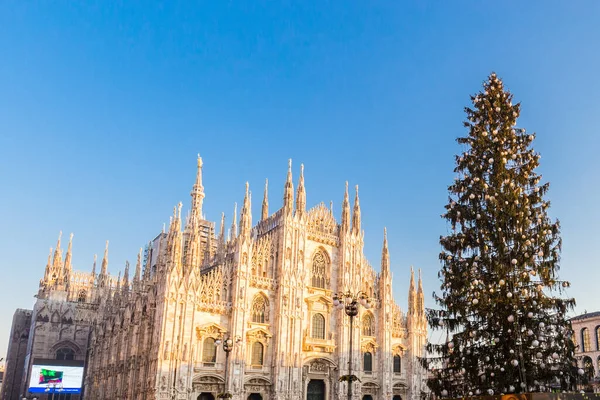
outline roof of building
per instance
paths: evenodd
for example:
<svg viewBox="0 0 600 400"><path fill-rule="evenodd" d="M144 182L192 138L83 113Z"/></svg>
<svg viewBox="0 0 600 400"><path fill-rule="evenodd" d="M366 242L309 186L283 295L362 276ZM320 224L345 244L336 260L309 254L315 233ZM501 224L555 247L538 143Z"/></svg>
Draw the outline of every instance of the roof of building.
<svg viewBox="0 0 600 400"><path fill-rule="evenodd" d="M600 311L596 311L596 312L587 313L571 318L571 321L574 321L583 320L596 317L600 317Z"/></svg>

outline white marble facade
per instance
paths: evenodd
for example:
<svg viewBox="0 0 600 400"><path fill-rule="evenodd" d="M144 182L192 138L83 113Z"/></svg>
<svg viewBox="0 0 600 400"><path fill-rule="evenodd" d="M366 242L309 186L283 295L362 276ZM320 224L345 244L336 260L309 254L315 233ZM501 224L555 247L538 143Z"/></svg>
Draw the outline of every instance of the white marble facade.
<svg viewBox="0 0 600 400"><path fill-rule="evenodd" d="M283 207L270 214L266 185L259 221L253 226L251 212L251 194L247 185L239 220L235 212L229 233L225 235L224 216L218 233L213 223L203 219L202 204L205 196L202 181L202 162L199 157L189 216L182 222L181 205L176 207L168 230L158 235L140 255L131 280L128 265L123 276L116 279L108 275L108 243L99 274L84 274L71 271L70 262L50 259L40 289L38 307L55 307L56 300L74 304L74 314L85 316L85 320L77 323L91 327L89 343L72 327L75 346L89 349L86 368L84 399L213 399L227 391L236 399L347 399L347 384L337 380L348 372L349 339L350 329L349 318L333 305L332 296L339 291L362 291L374 299L374 308L361 308L353 323L353 372L361 379L353 387L355 399L393 399L416 400L424 389L422 371L416 359L424 350L427 334L421 282L410 272L408 310L405 314L394 301L387 240L384 235L380 273L375 271L364 257L358 187L351 210L347 185L342 206L341 223L336 222L332 209L322 203L307 210L303 168L295 191L292 182L291 162L284 188ZM232 349L227 357L222 345L214 344L226 338L231 338Z"/></svg>

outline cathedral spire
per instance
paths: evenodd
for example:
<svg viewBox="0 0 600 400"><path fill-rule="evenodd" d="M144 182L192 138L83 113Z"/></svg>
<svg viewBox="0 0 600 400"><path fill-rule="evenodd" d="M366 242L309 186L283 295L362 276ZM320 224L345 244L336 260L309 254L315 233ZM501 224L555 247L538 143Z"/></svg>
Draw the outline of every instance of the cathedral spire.
<svg viewBox="0 0 600 400"><path fill-rule="evenodd" d="M414 270L412 266L411 267L411 276L408 297L409 295L408 304L408 313L411 315L415 314L416 298L415 283Z"/></svg>
<svg viewBox="0 0 600 400"><path fill-rule="evenodd" d="M297 190L296 203L296 212L301 215L305 212L306 206L306 195L304 183L304 166L305 165L301 164L299 181Z"/></svg>
<svg viewBox="0 0 600 400"><path fill-rule="evenodd" d="M344 199L342 205L342 215L341 228L342 232L346 232L349 230L350 216L349 200L348 187L348 181L346 181L345 184L345 190Z"/></svg>
<svg viewBox="0 0 600 400"><path fill-rule="evenodd" d="M135 272L133 280L134 284L136 285L140 282L141 276L142 251L143 251L141 247L137 256L137 259Z"/></svg>
<svg viewBox="0 0 600 400"><path fill-rule="evenodd" d="M65 257L64 270L64 274L63 274L65 281L67 284L70 280L72 272L72 247L73 233L71 233L70 236L67 252Z"/></svg>
<svg viewBox="0 0 600 400"><path fill-rule="evenodd" d="M105 276L107 275L108 259L108 251L109 241L107 240L106 242L104 254L101 266L101 271L100 275Z"/></svg>
<svg viewBox="0 0 600 400"><path fill-rule="evenodd" d="M293 204L294 196L293 192L292 171L291 169L292 165L292 161L290 158L288 161L288 168L287 177L284 189L284 200L283 202L284 208L290 212L293 210Z"/></svg>
<svg viewBox="0 0 600 400"><path fill-rule="evenodd" d="M422 283L421 273L421 269L419 268L418 284L417 295L417 311L420 315L424 315L425 310L424 307L424 295Z"/></svg>
<svg viewBox="0 0 600 400"><path fill-rule="evenodd" d="M123 279L123 291L127 291L129 287L129 271L130 265L129 261L126 261Z"/></svg>
<svg viewBox="0 0 600 400"><path fill-rule="evenodd" d="M51 247L49 251L49 253L45 270L43 282L48 283L52 274L52 264L53 248Z"/></svg>
<svg viewBox="0 0 600 400"><path fill-rule="evenodd" d="M268 201L268 179L266 179L265 184L264 192L264 196L262 206L261 220L266 220L268 217L268 206L269 208Z"/></svg>
<svg viewBox="0 0 600 400"><path fill-rule="evenodd" d="M234 203L234 210L233 214L232 223L230 231L230 239L234 241L237 236L237 203Z"/></svg>
<svg viewBox="0 0 600 400"><path fill-rule="evenodd" d="M358 185L356 185L356 193L355 197L354 204L352 219L352 227L353 233L357 234L358 235L360 234L361 226L361 213L360 209L359 198Z"/></svg>
<svg viewBox="0 0 600 400"><path fill-rule="evenodd" d="M249 191L249 184L250 183L246 182L246 189L243 208L240 214L240 236L245 237L249 236L251 228L251 200L251 195Z"/></svg>
<svg viewBox="0 0 600 400"><path fill-rule="evenodd" d="M54 251L52 266L52 273L58 277L60 273L61 274L63 266L62 263L62 254L61 243L62 231L60 231L59 234L56 247Z"/></svg>
<svg viewBox="0 0 600 400"><path fill-rule="evenodd" d="M191 192L192 202L191 213L191 217L194 218L202 219L202 210L203 200L205 196L204 192L204 188L202 182L202 170L203 164L202 159L198 153L197 164L197 173L196 180Z"/></svg>
<svg viewBox="0 0 600 400"><path fill-rule="evenodd" d="M95 279L96 275L96 270L97 258L97 254L94 254L94 259L91 273L92 279Z"/></svg>
<svg viewBox="0 0 600 400"><path fill-rule="evenodd" d="M381 263L381 271L382 275L386 276L389 275L390 271L390 265L389 254L387 236L387 230L388 229L384 228L384 235L382 252Z"/></svg>
<svg viewBox="0 0 600 400"><path fill-rule="evenodd" d="M223 212L222 211L220 228L219 237L219 241L224 243L225 239L225 213Z"/></svg>

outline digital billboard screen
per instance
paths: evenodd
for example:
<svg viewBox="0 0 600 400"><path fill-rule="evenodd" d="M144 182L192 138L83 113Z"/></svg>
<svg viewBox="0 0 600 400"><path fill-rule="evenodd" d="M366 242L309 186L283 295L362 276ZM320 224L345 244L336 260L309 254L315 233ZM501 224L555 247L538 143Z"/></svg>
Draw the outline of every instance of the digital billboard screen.
<svg viewBox="0 0 600 400"><path fill-rule="evenodd" d="M84 370L83 366L46 365L40 364L33 364L31 372L29 386L29 392L34 393L43 393L47 391L59 393L80 393L82 384Z"/></svg>

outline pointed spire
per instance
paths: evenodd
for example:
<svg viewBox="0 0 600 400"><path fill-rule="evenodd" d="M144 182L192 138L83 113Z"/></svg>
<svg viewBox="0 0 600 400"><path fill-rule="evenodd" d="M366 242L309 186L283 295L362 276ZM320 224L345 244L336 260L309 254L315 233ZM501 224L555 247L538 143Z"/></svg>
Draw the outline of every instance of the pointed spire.
<svg viewBox="0 0 600 400"><path fill-rule="evenodd" d="M342 215L341 228L342 232L346 232L349 230L350 218L349 196L348 191L348 181L346 181L345 184L345 190L344 199L342 205Z"/></svg>
<svg viewBox="0 0 600 400"><path fill-rule="evenodd" d="M202 219L202 210L203 200L205 196L204 192L204 188L202 182L202 168L203 164L202 159L198 153L197 164L197 173L196 180L191 192L192 201L191 214L192 218Z"/></svg>
<svg viewBox="0 0 600 400"><path fill-rule="evenodd" d="M220 229L219 236L219 240L222 242L224 242L225 238L225 213L223 212L222 211Z"/></svg>
<svg viewBox="0 0 600 400"><path fill-rule="evenodd" d="M291 212L293 209L293 204L294 196L293 192L292 171L291 169L292 165L292 161L290 158L288 161L288 168L287 177L284 189L284 197L283 202L284 208Z"/></svg>
<svg viewBox="0 0 600 400"><path fill-rule="evenodd" d="M70 278L72 271L72 247L73 233L71 233L70 236L67 252L65 257L64 270L64 274L65 280L67 283L70 279Z"/></svg>
<svg viewBox="0 0 600 400"><path fill-rule="evenodd" d="M140 248L137 258L136 267L134 276L133 280L136 284L140 281L141 277L141 273L142 255L143 250L144 249Z"/></svg>
<svg viewBox="0 0 600 400"><path fill-rule="evenodd" d="M39 283L41 287L42 283L46 284L49 282L52 272L52 262L53 248L51 247L49 251L48 259L47 260L47 264L45 268L44 277L42 281Z"/></svg>
<svg viewBox="0 0 600 400"><path fill-rule="evenodd" d="M103 276L107 275L108 259L108 250L109 242L107 239L106 244L104 254L101 266L101 271L100 275L104 275Z"/></svg>
<svg viewBox="0 0 600 400"><path fill-rule="evenodd" d="M126 261L124 273L123 282L123 290L125 290L126 291L129 287L129 271L130 265L129 261Z"/></svg>
<svg viewBox="0 0 600 400"><path fill-rule="evenodd" d="M250 234L251 226L251 195L249 191L249 184L250 183L246 182L246 188L243 208L240 214L240 236L247 236Z"/></svg>
<svg viewBox="0 0 600 400"><path fill-rule="evenodd" d="M352 220L352 229L353 233L358 234L360 234L361 226L361 214L360 209L359 198L358 185L356 185L356 193L354 203L353 213Z"/></svg>
<svg viewBox="0 0 600 400"><path fill-rule="evenodd" d="M230 230L230 239L233 240L237 237L237 203L238 202L234 203L234 210L233 214L232 223Z"/></svg>
<svg viewBox="0 0 600 400"><path fill-rule="evenodd" d="M413 315L415 313L416 307L416 298L415 285L414 270L412 266L411 267L411 275L408 298L409 296L408 303L408 311L409 315Z"/></svg>
<svg viewBox="0 0 600 400"><path fill-rule="evenodd" d="M94 259L91 274L93 279L95 278L96 274L97 255L98 254L94 254Z"/></svg>
<svg viewBox="0 0 600 400"><path fill-rule="evenodd" d="M384 226L384 235L382 252L381 265L381 273L386 276L389 275L390 269L390 265L389 254L387 238L387 230Z"/></svg>
<svg viewBox="0 0 600 400"><path fill-rule="evenodd" d="M424 315L425 311L424 302L424 295L422 283L421 273L421 269L419 269L418 285L417 296L417 310L418 314L423 315Z"/></svg>
<svg viewBox="0 0 600 400"><path fill-rule="evenodd" d="M121 287L121 271L119 271L117 281L116 292L119 292Z"/></svg>
<svg viewBox="0 0 600 400"><path fill-rule="evenodd" d="M61 273L63 265L62 264L62 254L61 243L62 231L60 231L59 234L56 247L54 253L52 266L53 274L57 274Z"/></svg>
<svg viewBox="0 0 600 400"><path fill-rule="evenodd" d="M146 248L146 255L144 260L143 271L143 280L145 281L149 281L151 277L152 251L152 241L149 241Z"/></svg>
<svg viewBox="0 0 600 400"><path fill-rule="evenodd" d="M304 183L304 166L305 165L301 164L300 174L297 192L296 201L296 212L301 214L305 212L306 206L306 195Z"/></svg>
<svg viewBox="0 0 600 400"><path fill-rule="evenodd" d="M268 200L268 179L266 179L265 184L264 192L264 196L262 205L261 220L266 220L268 217L268 207L269 209Z"/></svg>

